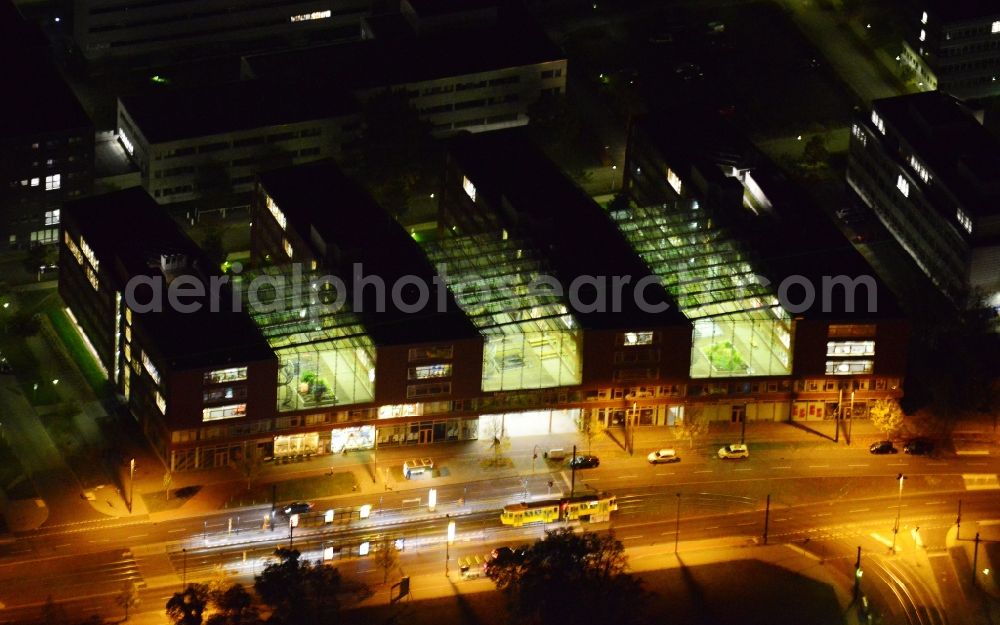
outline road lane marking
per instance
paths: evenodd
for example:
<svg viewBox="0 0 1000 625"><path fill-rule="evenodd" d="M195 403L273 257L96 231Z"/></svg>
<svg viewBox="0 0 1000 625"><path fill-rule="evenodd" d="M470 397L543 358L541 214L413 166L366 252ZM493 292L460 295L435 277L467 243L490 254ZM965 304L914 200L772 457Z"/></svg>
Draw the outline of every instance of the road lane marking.
<svg viewBox="0 0 1000 625"><path fill-rule="evenodd" d="M617 479L634 479L638 477L639 476L633 475L625 475L623 476L617 476Z"/></svg>
<svg viewBox="0 0 1000 625"><path fill-rule="evenodd" d="M662 532L661 535L675 535L676 532L674 531L670 531L672 532Z"/></svg>
<svg viewBox="0 0 1000 625"><path fill-rule="evenodd" d="M129 536L125 539L127 540L147 537L150 535L148 534L139 534L141 535L136 535Z"/></svg>
<svg viewBox="0 0 1000 625"><path fill-rule="evenodd" d="M791 466L775 466L777 467L772 467L775 469L791 469Z"/></svg>
<svg viewBox="0 0 1000 625"><path fill-rule="evenodd" d="M866 508L862 509L858 509L850 510L849 513L857 513L866 512L870 511L870 508Z"/></svg>
<svg viewBox="0 0 1000 625"><path fill-rule="evenodd" d="M736 468L735 471L749 471L752 469L748 468Z"/></svg>
<svg viewBox="0 0 1000 625"><path fill-rule="evenodd" d="M53 548L58 549L60 549L65 547L69 547L73 545L69 543L65 544L57 545Z"/></svg>
<svg viewBox="0 0 1000 625"><path fill-rule="evenodd" d="M964 464L967 466L986 466L989 464L985 462L965 462Z"/></svg>
<svg viewBox="0 0 1000 625"><path fill-rule="evenodd" d="M709 527L705 527L704 529L706 530L710 530L717 529L720 527L718 526L713 526Z"/></svg>
<svg viewBox="0 0 1000 625"><path fill-rule="evenodd" d="M168 533L175 533L182 532L186 531L186 528L177 528L179 529L174 529L168 530Z"/></svg>
<svg viewBox="0 0 1000 625"><path fill-rule="evenodd" d="M773 522L782 522L787 521L790 519L786 517L787 518L776 518L771 521Z"/></svg>
<svg viewBox="0 0 1000 625"><path fill-rule="evenodd" d="M812 516L821 517L832 516L832 513L828 513L818 513Z"/></svg>
<svg viewBox="0 0 1000 625"><path fill-rule="evenodd" d="M964 450L962 451L955 451L956 455L963 456L987 456L990 452L987 450Z"/></svg>
<svg viewBox="0 0 1000 625"><path fill-rule="evenodd" d="M927 505L938 505L946 503L945 501L930 501L928 502L924 502L926 506Z"/></svg>
<svg viewBox="0 0 1000 625"><path fill-rule="evenodd" d="M711 473L714 471L710 470L700 470L698 471L693 472L695 473Z"/></svg>
<svg viewBox="0 0 1000 625"><path fill-rule="evenodd" d="M753 521L752 521L748 522L746 522L737 524L737 526L744 526L753 525L757 523Z"/></svg>
<svg viewBox="0 0 1000 625"><path fill-rule="evenodd" d="M871 465L867 464L850 464L847 466L852 467L867 467Z"/></svg>
<svg viewBox="0 0 1000 625"><path fill-rule="evenodd" d="M635 536L631 536L625 537L621 540L629 540L640 539L644 537L643 535L639 535Z"/></svg>
<svg viewBox="0 0 1000 625"><path fill-rule="evenodd" d="M674 475L674 473L657 473L654 475L659 476L663 476Z"/></svg>
<svg viewBox="0 0 1000 625"><path fill-rule="evenodd" d="M829 468L829 465L809 465L808 468Z"/></svg>
<svg viewBox="0 0 1000 625"><path fill-rule="evenodd" d="M905 463L902 462L898 463L886 463L890 466L907 466L908 463Z"/></svg>

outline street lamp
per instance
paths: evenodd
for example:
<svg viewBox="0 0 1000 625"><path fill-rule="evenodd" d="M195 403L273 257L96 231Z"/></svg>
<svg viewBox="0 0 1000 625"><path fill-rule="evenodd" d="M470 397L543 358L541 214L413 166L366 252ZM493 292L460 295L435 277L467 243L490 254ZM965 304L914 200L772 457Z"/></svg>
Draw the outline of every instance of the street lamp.
<svg viewBox="0 0 1000 625"><path fill-rule="evenodd" d="M901 498L905 477L901 472L897 477L899 484L897 508L897 515L893 529L893 538L891 550L894 554L895 552L896 538L898 533L900 524L901 502Z"/></svg>
<svg viewBox="0 0 1000 625"><path fill-rule="evenodd" d="M676 555L678 551L679 535L680 503L681 505L681 493L677 492L676 495L677 500L676 511L675 536L674 554Z"/></svg>
<svg viewBox="0 0 1000 625"><path fill-rule="evenodd" d="M447 528L446 554L445 571L446 578L449 574L450 546L454 540L455 536L456 528L454 521L449 521Z"/></svg>
<svg viewBox="0 0 1000 625"><path fill-rule="evenodd" d="M134 477L136 465L135 458L131 458L130 463L129 497L128 507L130 515L133 509L134 485Z"/></svg>
<svg viewBox="0 0 1000 625"><path fill-rule="evenodd" d="M850 410L848 423L847 440L847 444L850 445L852 441L852 427L855 416L854 412L855 392L856 391L852 391L850 398Z"/></svg>

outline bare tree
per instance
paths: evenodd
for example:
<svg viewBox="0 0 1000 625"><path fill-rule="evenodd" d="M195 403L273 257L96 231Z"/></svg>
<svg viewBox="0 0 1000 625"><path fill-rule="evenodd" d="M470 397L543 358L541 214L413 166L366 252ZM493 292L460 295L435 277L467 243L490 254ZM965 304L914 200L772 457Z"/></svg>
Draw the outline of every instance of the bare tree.
<svg viewBox="0 0 1000 625"><path fill-rule="evenodd" d="M244 453L231 465L239 472L241 476L247 480L247 490L251 490L252 481L258 477L261 471L263 463L260 457L251 453Z"/></svg>
<svg viewBox="0 0 1000 625"><path fill-rule="evenodd" d="M384 585L387 581L389 573L398 566L399 553L394 540L384 538L379 542L373 555L374 562L376 566L383 570L384 575L383 580Z"/></svg>
<svg viewBox="0 0 1000 625"><path fill-rule="evenodd" d="M593 438L597 435L599 428L589 410L581 410L576 419L576 425L579 431L584 437L587 443L588 454L590 454L592 445Z"/></svg>
<svg viewBox="0 0 1000 625"><path fill-rule="evenodd" d="M506 464L506 453L509 449L511 445L510 440L505 431L503 417L496 415L492 415L486 422L487 433L490 440L490 447L492 451L492 457L489 461L490 466L500 467Z"/></svg>
<svg viewBox="0 0 1000 625"><path fill-rule="evenodd" d="M686 406L683 418L675 423L674 428L674 433L676 438L682 440L688 440L691 448L693 449L695 441L703 436L708 430L708 422L704 419L703 410L701 407Z"/></svg>
<svg viewBox="0 0 1000 625"><path fill-rule="evenodd" d="M137 586L132 580L124 583L119 593L115 597L115 603L124 609L125 616L124 620L127 621L129 617L129 612L131 608L136 607L141 603Z"/></svg>

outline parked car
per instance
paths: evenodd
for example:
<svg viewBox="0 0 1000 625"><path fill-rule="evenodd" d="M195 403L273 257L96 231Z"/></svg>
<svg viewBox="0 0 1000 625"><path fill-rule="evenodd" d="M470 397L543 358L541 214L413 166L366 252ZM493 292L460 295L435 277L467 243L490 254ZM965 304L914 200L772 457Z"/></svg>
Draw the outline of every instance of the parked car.
<svg viewBox="0 0 1000 625"><path fill-rule="evenodd" d="M730 444L732 445L727 445L719 449L718 456L723 459L748 458L749 456L749 450L747 445L743 444Z"/></svg>
<svg viewBox="0 0 1000 625"><path fill-rule="evenodd" d="M898 453L898 449L894 447L893 442L889 440L883 440L871 444L869 451L873 454L894 454Z"/></svg>
<svg viewBox="0 0 1000 625"><path fill-rule="evenodd" d="M491 566L496 565L503 565L512 562L524 557L525 553L523 549L516 550L508 546L502 546L492 550L484 566L484 572L488 573Z"/></svg>
<svg viewBox="0 0 1000 625"><path fill-rule="evenodd" d="M584 455L582 456L577 456L569 460L569 465L571 468L580 469L595 468L599 466L600 462L598 456L588 455Z"/></svg>
<svg viewBox="0 0 1000 625"><path fill-rule="evenodd" d="M681 459L676 453L674 449L659 449L648 454L647 459L650 464L672 463L679 462Z"/></svg>
<svg viewBox="0 0 1000 625"><path fill-rule="evenodd" d="M934 445L932 441L920 438L909 441L904 446L904 452L913 455L928 455L932 453L934 449Z"/></svg>
<svg viewBox="0 0 1000 625"><path fill-rule="evenodd" d="M312 510L313 506L312 502L294 502L284 506L281 510L287 517L295 514L305 514Z"/></svg>

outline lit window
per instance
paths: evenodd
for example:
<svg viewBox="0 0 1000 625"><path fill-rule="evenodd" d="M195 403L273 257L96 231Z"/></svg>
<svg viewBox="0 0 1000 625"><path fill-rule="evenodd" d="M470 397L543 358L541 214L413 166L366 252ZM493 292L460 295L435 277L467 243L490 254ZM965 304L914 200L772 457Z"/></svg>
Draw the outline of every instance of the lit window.
<svg viewBox="0 0 1000 625"><path fill-rule="evenodd" d="M119 139L129 155L134 155L134 147L132 143L127 136L122 128L118 128L119 135Z"/></svg>
<svg viewBox="0 0 1000 625"><path fill-rule="evenodd" d="M880 116L873 110L871 116L871 121L878 129L884 136L886 133L884 122Z"/></svg>
<svg viewBox="0 0 1000 625"><path fill-rule="evenodd" d="M290 243L287 239L283 239L283 248L285 253L289 259L293 258L293 249Z"/></svg>
<svg viewBox="0 0 1000 625"><path fill-rule="evenodd" d="M53 209L55 210L45 211L45 225L58 225L60 222L60 209Z"/></svg>
<svg viewBox="0 0 1000 625"><path fill-rule="evenodd" d="M282 229L285 230L287 226L287 221L285 216L276 203L268 194L266 197L266 206L277 222Z"/></svg>
<svg viewBox="0 0 1000 625"><path fill-rule="evenodd" d="M451 376L452 372L452 364L435 364L433 365L413 367L409 369L408 379L427 379L447 377Z"/></svg>
<svg viewBox="0 0 1000 625"><path fill-rule="evenodd" d="M472 182L468 178L463 176L463 189L474 203L476 199L476 188Z"/></svg>
<svg viewBox="0 0 1000 625"><path fill-rule="evenodd" d="M156 385L159 386L161 381L159 373L157 369L153 364L147 353L143 350L142 355L142 362L146 370Z"/></svg>
<svg viewBox="0 0 1000 625"><path fill-rule="evenodd" d="M921 41L925 41L926 37L926 33L924 29L921 29L919 35L919 40Z"/></svg>
<svg viewBox="0 0 1000 625"><path fill-rule="evenodd" d="M331 10L325 10L323 11L318 11L310 13L291 16L289 21L294 22L308 21L329 18L333 15Z"/></svg>
<svg viewBox="0 0 1000 625"><path fill-rule="evenodd" d="M865 341L828 341L827 346L827 356L872 356L875 352L875 340L867 340Z"/></svg>
<svg viewBox="0 0 1000 625"><path fill-rule="evenodd" d="M928 18L928 14L925 10L923 13L922 11L921 22L923 24L927 24Z"/></svg>
<svg viewBox="0 0 1000 625"><path fill-rule="evenodd" d="M828 360L826 363L826 375L846 375L869 374L873 371L873 360L845 360L841 361L835 360Z"/></svg>
<svg viewBox="0 0 1000 625"><path fill-rule="evenodd" d="M37 178L32 178L30 182L30 186L35 187L39 186L40 182L40 179L36 177Z"/></svg>
<svg viewBox="0 0 1000 625"><path fill-rule="evenodd" d="M153 393L155 393L155 401L158 408L161 414L166 414L166 402L162 395L157 391Z"/></svg>
<svg viewBox="0 0 1000 625"><path fill-rule="evenodd" d="M991 28L991 32L995 34L1000 32L1000 21L994 21L992 24Z"/></svg>
<svg viewBox="0 0 1000 625"><path fill-rule="evenodd" d="M929 173L925 167L920 162L915 156L911 155L909 159L909 163L924 183L929 183L930 178Z"/></svg>
<svg viewBox="0 0 1000 625"><path fill-rule="evenodd" d="M58 240L58 228L46 229L30 232L30 242L43 245L54 243Z"/></svg>
<svg viewBox="0 0 1000 625"><path fill-rule="evenodd" d="M957 211L957 219L966 231L971 234L972 230L972 220L965 212L958 208Z"/></svg>
<svg viewBox="0 0 1000 625"><path fill-rule="evenodd" d="M624 335L623 345L626 346L651 345L653 341L653 332L629 332Z"/></svg>
<svg viewBox="0 0 1000 625"><path fill-rule="evenodd" d="M47 191L58 190L61 186L61 174L54 174L46 176L45 181L45 190Z"/></svg>
<svg viewBox="0 0 1000 625"><path fill-rule="evenodd" d="M242 417L246 415L246 404L234 404L203 409L203 422Z"/></svg>
<svg viewBox="0 0 1000 625"><path fill-rule="evenodd" d="M867 136L860 126L857 124L852 125L852 133L856 139L858 139L863 146L867 146Z"/></svg>
<svg viewBox="0 0 1000 625"><path fill-rule="evenodd" d="M84 260L83 254L80 249L72 238L69 232L64 232L64 241L71 253L77 261L79 265L83 266Z"/></svg>
<svg viewBox="0 0 1000 625"><path fill-rule="evenodd" d="M207 384L213 384L226 382L247 380L247 367L238 367L206 372L203 376L203 381Z"/></svg>
<svg viewBox="0 0 1000 625"><path fill-rule="evenodd" d="M909 197L909 191L910 189L908 181L900 174L897 179L897 188L905 197Z"/></svg>
<svg viewBox="0 0 1000 625"><path fill-rule="evenodd" d="M673 169L668 168L666 173L667 181L677 194L681 194L682 188L682 182L678 176L671 170Z"/></svg>

